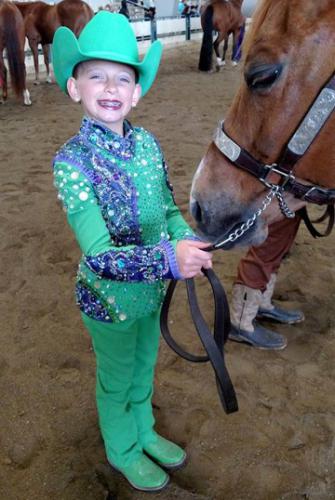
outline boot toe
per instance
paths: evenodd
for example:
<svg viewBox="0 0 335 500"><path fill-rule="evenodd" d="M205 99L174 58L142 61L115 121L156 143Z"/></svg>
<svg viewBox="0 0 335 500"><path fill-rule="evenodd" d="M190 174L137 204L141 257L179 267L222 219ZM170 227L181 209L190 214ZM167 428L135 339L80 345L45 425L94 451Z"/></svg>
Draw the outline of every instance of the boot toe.
<svg viewBox="0 0 335 500"><path fill-rule="evenodd" d="M260 307L257 314L257 318L265 320L273 321L284 324L295 324L304 321L304 315L302 311L296 310L285 310L277 306L272 309L265 309Z"/></svg>
<svg viewBox="0 0 335 500"><path fill-rule="evenodd" d="M169 470L174 470L178 469L183 466L186 460L187 456L185 451L180 447L176 444L156 434L155 439L143 446L143 451L147 454L156 462L161 466Z"/></svg>
<svg viewBox="0 0 335 500"><path fill-rule="evenodd" d="M167 473L145 455L143 454L139 459L123 467L116 467L113 463L109 462L112 467L123 475L134 488L141 491L159 491L166 487L169 481L169 477Z"/></svg>
<svg viewBox="0 0 335 500"><path fill-rule="evenodd" d="M229 335L229 339L235 341L239 342L246 343L254 347L259 349L270 350L280 350L285 348L287 344L287 341L285 337L273 331L267 329L254 322L254 331L252 332L247 331L236 328L234 325L231 325L231 329Z"/></svg>

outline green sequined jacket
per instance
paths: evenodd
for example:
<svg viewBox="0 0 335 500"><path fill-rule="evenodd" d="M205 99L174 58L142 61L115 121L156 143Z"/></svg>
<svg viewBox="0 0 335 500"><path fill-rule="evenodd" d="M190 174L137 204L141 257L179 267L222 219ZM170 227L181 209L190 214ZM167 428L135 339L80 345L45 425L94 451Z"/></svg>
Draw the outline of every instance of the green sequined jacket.
<svg viewBox="0 0 335 500"><path fill-rule="evenodd" d="M159 308L164 298L166 279L181 278L175 256L176 245L179 240L194 238L194 234L183 218L174 201L171 187L168 181L166 166L157 140L143 128L134 128L126 120L124 137L118 135L91 119L85 117L78 134L68 141L57 153L54 159L54 177L58 195L67 214L68 221L74 232L83 254L78 269L76 287L76 300L82 312L99 321L116 322L140 318L151 313Z"/></svg>

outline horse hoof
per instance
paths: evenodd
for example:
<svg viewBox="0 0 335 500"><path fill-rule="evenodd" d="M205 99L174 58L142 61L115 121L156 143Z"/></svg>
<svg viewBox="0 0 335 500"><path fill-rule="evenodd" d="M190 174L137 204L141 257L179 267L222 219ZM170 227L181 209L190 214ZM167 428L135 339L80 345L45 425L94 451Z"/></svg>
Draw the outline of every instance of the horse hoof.
<svg viewBox="0 0 335 500"><path fill-rule="evenodd" d="M38 80L36 80L32 83L35 85L40 85L40 81Z"/></svg>
<svg viewBox="0 0 335 500"><path fill-rule="evenodd" d="M232 61L232 66L236 66L239 64L235 61Z"/></svg>
<svg viewBox="0 0 335 500"><path fill-rule="evenodd" d="M47 78L46 81L47 84L52 84L53 82L51 78Z"/></svg>

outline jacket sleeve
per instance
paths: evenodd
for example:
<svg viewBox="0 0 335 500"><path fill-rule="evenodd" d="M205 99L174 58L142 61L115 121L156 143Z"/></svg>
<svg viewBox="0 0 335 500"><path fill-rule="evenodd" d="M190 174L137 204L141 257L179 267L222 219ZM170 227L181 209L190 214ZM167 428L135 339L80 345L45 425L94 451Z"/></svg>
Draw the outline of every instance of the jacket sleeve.
<svg viewBox="0 0 335 500"><path fill-rule="evenodd" d="M58 197L62 203L67 215L68 222L73 230L80 247L84 255L85 262L90 269L101 277L119 281L137 282L142 281L151 282L164 279L181 279L177 265L174 248L171 242L164 240L155 245L129 245L120 247L114 244L103 217L92 185L85 175L74 166L57 161L54 165L54 173L55 185L59 192Z"/></svg>

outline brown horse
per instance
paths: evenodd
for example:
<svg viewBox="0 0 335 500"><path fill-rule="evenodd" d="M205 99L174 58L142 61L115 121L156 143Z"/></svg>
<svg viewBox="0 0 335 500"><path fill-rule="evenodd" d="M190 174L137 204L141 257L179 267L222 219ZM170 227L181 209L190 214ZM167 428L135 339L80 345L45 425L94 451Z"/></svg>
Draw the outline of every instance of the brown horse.
<svg viewBox="0 0 335 500"><path fill-rule="evenodd" d="M241 57L241 45L243 40L245 23L245 19L241 11L243 0L209 0L203 7L201 13L201 23L203 31L203 36L199 62L199 70L204 71L211 71L212 67L212 58L213 46L216 56L216 66L217 72L225 63L225 59L229 37L232 33L233 38L232 61L233 65L237 64ZM223 53L220 58L219 45L224 41ZM213 30L218 33L213 45Z"/></svg>
<svg viewBox="0 0 335 500"><path fill-rule="evenodd" d="M247 245L259 244L267 237L267 225L284 215L288 216L308 202L333 206L335 198L335 112L335 79L334 72L335 50L335 0L263 0L256 11L246 50L247 54L244 66L244 78L223 123L218 126L215 140L211 143L194 177L191 195L191 210L200 230L213 242L220 237L224 241L229 234L228 248L235 244L230 234L244 233L235 242Z"/></svg>
<svg viewBox="0 0 335 500"><path fill-rule="evenodd" d="M38 45L41 44L42 46L47 75L47 82L51 82L49 63L49 47L52 42L55 31L60 26L66 26L74 32L78 36L85 25L94 15L93 11L89 5L81 0L64 0L55 5L49 5L42 1L32 2L16 3L24 18L26 35L33 55L35 72L35 84L39 83Z"/></svg>
<svg viewBox="0 0 335 500"><path fill-rule="evenodd" d="M24 61L24 47L25 39L24 24L22 16L17 8L11 2L4 0L0 0L0 88L2 91L2 95L0 99L1 104L7 99L7 70L4 62L3 51L7 49L7 58L12 87L17 97L22 98L25 105L31 105L29 92L26 87L26 71Z"/></svg>

